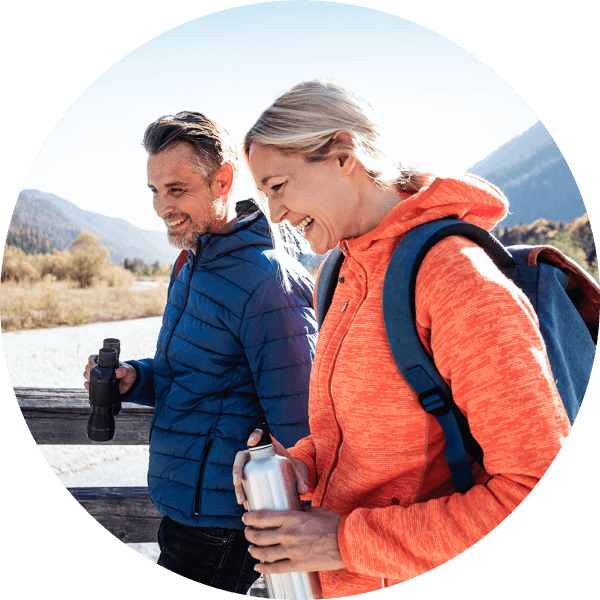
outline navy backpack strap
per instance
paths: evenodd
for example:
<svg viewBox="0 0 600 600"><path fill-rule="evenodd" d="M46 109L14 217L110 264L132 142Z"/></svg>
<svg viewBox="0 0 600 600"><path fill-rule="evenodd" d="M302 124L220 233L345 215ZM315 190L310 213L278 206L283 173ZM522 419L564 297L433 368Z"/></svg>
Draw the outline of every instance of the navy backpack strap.
<svg viewBox="0 0 600 600"><path fill-rule="evenodd" d="M443 219L421 225L408 232L396 249L387 268L383 291L383 312L387 338L394 358L403 377L417 395L422 407L436 418L444 432L446 443L446 454L455 488L458 492L464 492L474 485L473 477L465 452L465 447L474 459L483 465L483 452L471 434L465 417L455 404L449 387L438 371L431 356L423 346L416 328L415 286L419 268L426 254L436 243L451 235L465 236L483 247L497 264L503 268L514 264L514 260L501 244L486 231L480 228L456 219Z"/></svg>
<svg viewBox="0 0 600 600"><path fill-rule="evenodd" d="M324 262L319 275L316 293L316 303L315 308L318 321L318 329L321 329L323 321L331 303L338 281L339 273L345 257L340 249L337 247L331 250Z"/></svg>

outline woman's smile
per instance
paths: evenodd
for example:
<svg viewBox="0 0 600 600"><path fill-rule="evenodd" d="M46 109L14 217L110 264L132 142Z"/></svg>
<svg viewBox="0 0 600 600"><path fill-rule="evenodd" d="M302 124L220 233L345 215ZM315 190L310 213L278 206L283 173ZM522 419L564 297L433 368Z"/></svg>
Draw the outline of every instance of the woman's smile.
<svg viewBox="0 0 600 600"><path fill-rule="evenodd" d="M285 219L309 241L312 251L318 254L325 254L350 232L347 224L352 223L352 215L356 206L355 197L350 186L346 168L336 159L317 162L307 162L301 155L284 153L273 147L253 144L249 153L249 166L257 187L267 198L271 221L278 224Z"/></svg>
<svg viewBox="0 0 600 600"><path fill-rule="evenodd" d="M295 229L301 233L304 234L307 228L311 226L314 221L315 220L310 217L306 217L305 219L295 226Z"/></svg>

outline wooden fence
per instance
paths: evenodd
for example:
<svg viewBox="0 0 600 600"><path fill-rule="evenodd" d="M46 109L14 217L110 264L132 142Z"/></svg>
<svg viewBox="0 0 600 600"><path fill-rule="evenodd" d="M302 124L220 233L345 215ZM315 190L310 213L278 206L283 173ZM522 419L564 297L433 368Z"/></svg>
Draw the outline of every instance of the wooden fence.
<svg viewBox="0 0 600 600"><path fill-rule="evenodd" d="M83 389L46 389L17 387L15 392L19 405L36 444L69 445L147 445L153 408L124 402L121 412L116 418L115 437L109 442L93 442L87 438L86 434L90 408L87 392ZM95 519L122 541L127 543L156 542L157 532L162 516L151 503L147 487L76 487L67 489Z"/></svg>

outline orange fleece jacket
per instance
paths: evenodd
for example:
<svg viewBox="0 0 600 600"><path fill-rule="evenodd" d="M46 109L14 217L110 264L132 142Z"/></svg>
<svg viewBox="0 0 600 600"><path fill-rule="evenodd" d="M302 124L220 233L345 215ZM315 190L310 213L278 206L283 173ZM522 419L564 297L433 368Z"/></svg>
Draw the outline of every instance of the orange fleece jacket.
<svg viewBox="0 0 600 600"><path fill-rule="evenodd" d="M451 215L489 229L507 213L506 199L496 187L471 175L453 179L430 179L418 193L403 198L376 229L360 237L339 243L346 256L334 297L320 334L311 376L309 408L310 434L289 451L307 465L312 476L308 498L313 504L342 515L338 538L345 569L319 573L325 598L341 597L380 589L383 577L387 586L415 577L453 558L485 536L519 505L552 463L571 427L553 380L535 312L526 297L502 275L482 249L463 237L449 237L435 246L426 256L416 282L417 323L420 335L453 392L454 400L468 419L472 432L484 451L484 468L473 464L476 485L465 494L455 493L446 461L444 435L435 418L427 415L398 371L386 339L381 305L383 280L389 259L404 234L417 224Z"/></svg>

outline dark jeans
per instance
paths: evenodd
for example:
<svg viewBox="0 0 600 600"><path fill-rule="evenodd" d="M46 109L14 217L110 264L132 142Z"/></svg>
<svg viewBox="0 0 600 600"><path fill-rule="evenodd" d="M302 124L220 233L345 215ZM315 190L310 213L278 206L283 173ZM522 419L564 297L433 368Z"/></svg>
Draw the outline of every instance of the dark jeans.
<svg viewBox="0 0 600 600"><path fill-rule="evenodd" d="M245 594L260 574L252 568L258 561L248 553L248 544L242 529L206 528L189 527L164 517L158 530L158 541L161 552L158 560L158 564L177 574L206 585L230 592Z"/></svg>

